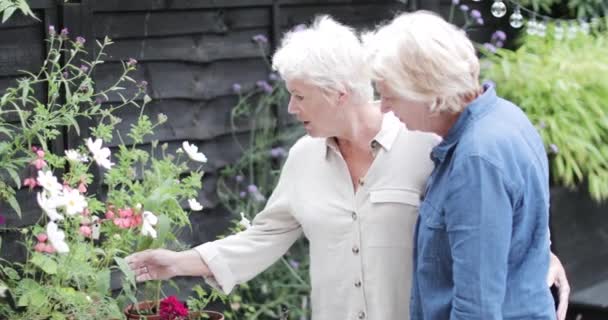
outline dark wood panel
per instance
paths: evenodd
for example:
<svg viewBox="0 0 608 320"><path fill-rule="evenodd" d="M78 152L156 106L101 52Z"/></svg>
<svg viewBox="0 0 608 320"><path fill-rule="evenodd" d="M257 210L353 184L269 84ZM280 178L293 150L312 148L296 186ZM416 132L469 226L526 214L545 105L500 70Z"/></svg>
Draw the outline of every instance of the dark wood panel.
<svg viewBox="0 0 608 320"><path fill-rule="evenodd" d="M222 61L204 65L168 62L164 63L158 62L141 63L132 78L139 80L146 79L149 84L149 95L155 99L162 99L175 98L208 100L220 96L233 94L232 84L240 83L245 91L254 87L256 81L267 79L268 75L268 68L259 58L233 61ZM101 65L96 76L96 80L99 88L106 88L110 86L122 70L122 65L115 63ZM136 91L132 85L124 95L128 96ZM110 95L110 101L117 102L121 99L116 95Z"/></svg>
<svg viewBox="0 0 608 320"><path fill-rule="evenodd" d="M247 9L205 10L177 11L147 12L138 12L130 13L124 12L96 14L93 16L94 34L97 38L102 38L106 35L113 39L128 37L147 37L190 34L195 33L224 33L233 30L252 28L268 27L271 21L269 8L253 8Z"/></svg>
<svg viewBox="0 0 608 320"><path fill-rule="evenodd" d="M174 0L170 1L164 0L139 0L135 1L113 0L106 0L102 1L92 1L92 7L94 11L138 11L179 10L190 9L213 8L249 7L264 6L271 6L274 0L207 0L203 1L197 0Z"/></svg>
<svg viewBox="0 0 608 320"><path fill-rule="evenodd" d="M315 15L328 14L339 21L347 24L366 23L376 24L384 20L392 18L396 12L404 11L404 5L396 2L391 4L384 4L380 3L376 4L346 5L303 6L286 6L281 8L281 18L280 22L282 27L288 27L300 23L309 22Z"/></svg>
<svg viewBox="0 0 608 320"><path fill-rule="evenodd" d="M223 35L216 35L202 34L165 38L130 39L118 40L107 50L108 56L106 61L127 60L131 57L135 57L138 61L164 61L209 62L217 60L249 58L254 58L269 54L268 46L261 47L252 41L252 37L259 34L269 37L267 29L256 29L245 31L236 31Z"/></svg>
<svg viewBox="0 0 608 320"><path fill-rule="evenodd" d="M38 69L42 65L43 57L45 50L44 45L43 36L40 32L41 28L35 25L26 27L0 30L0 77L5 76L13 76L22 74L18 70L24 70L33 71Z"/></svg>
<svg viewBox="0 0 608 320"><path fill-rule="evenodd" d="M144 139L148 143L154 140L166 142L171 141L196 140L208 140L231 133L231 111L238 102L237 96L226 96L208 101L176 100L169 100L155 101L146 107L144 114L155 120L161 112L168 116L167 122L155 129L155 134ZM126 107L115 114L123 120L115 129L120 132L125 143L131 143L130 139L124 133L128 131L139 115L139 109ZM235 132L242 132L250 130L249 122L245 119L241 119L235 122ZM121 143L117 136L110 144L115 145Z"/></svg>

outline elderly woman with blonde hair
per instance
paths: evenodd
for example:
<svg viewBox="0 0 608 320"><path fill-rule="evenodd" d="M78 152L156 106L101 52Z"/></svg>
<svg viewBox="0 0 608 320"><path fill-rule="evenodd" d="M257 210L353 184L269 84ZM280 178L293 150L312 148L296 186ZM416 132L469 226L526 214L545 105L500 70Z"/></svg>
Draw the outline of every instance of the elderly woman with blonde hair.
<svg viewBox="0 0 608 320"><path fill-rule="evenodd" d="M383 111L393 111L410 129L436 133L444 139L431 151L434 169L427 183L416 226L414 269L410 314L412 319L555 319L554 303L546 279L551 257L548 227L549 211L549 187L548 162L542 139L520 108L497 96L493 85L479 85L479 63L473 45L464 32L432 13L420 11L399 15L388 24L365 36L365 43Z"/></svg>

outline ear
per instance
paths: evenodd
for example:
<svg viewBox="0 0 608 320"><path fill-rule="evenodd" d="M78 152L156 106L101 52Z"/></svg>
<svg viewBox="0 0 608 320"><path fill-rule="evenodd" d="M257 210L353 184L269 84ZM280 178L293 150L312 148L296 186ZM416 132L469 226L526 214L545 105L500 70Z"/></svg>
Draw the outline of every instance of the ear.
<svg viewBox="0 0 608 320"><path fill-rule="evenodd" d="M349 93L347 92L338 91L337 98L337 104L340 106L344 105L348 99L349 97Z"/></svg>

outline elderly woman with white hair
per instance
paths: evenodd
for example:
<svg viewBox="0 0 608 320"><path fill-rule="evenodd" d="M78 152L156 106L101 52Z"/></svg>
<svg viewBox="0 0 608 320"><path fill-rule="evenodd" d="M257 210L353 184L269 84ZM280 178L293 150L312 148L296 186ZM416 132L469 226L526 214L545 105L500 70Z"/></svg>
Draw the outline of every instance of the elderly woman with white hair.
<svg viewBox="0 0 608 320"><path fill-rule="evenodd" d="M273 58L273 66L285 81L291 96L287 110L303 123L308 135L300 139L290 150L277 185L264 210L257 214L250 228L243 232L184 251L152 250L131 255L127 260L139 280L164 279L179 275L203 276L226 293L260 273L277 261L303 233L309 240L312 320L372 319L407 319L412 271L412 238L421 194L432 167L428 154L439 141L435 135L408 131L393 114L383 115L378 105L373 102L373 89L361 42L353 30L327 17L320 17L307 29L287 33Z"/></svg>
<svg viewBox="0 0 608 320"><path fill-rule="evenodd" d="M422 11L403 14L364 38L370 56L370 60L383 111L393 111L410 129L436 133L444 140L432 150L431 157L435 165L427 184L416 227L414 273L410 314L412 319L555 319L554 303L546 281L550 260L548 223L549 217L549 185L548 162L542 139L520 108L497 96L493 85L479 85L479 63L473 45L464 32L432 13Z"/></svg>

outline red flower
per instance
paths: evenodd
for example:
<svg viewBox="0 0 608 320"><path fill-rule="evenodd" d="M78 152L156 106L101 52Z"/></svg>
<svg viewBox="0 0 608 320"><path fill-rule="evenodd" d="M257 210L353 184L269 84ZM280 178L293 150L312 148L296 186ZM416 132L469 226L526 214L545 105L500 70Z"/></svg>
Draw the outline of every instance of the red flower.
<svg viewBox="0 0 608 320"><path fill-rule="evenodd" d="M172 320L177 319L180 317L184 317L188 316L188 311L187 307L183 304L174 296L170 296L160 301L160 313L161 319L166 320Z"/></svg>

